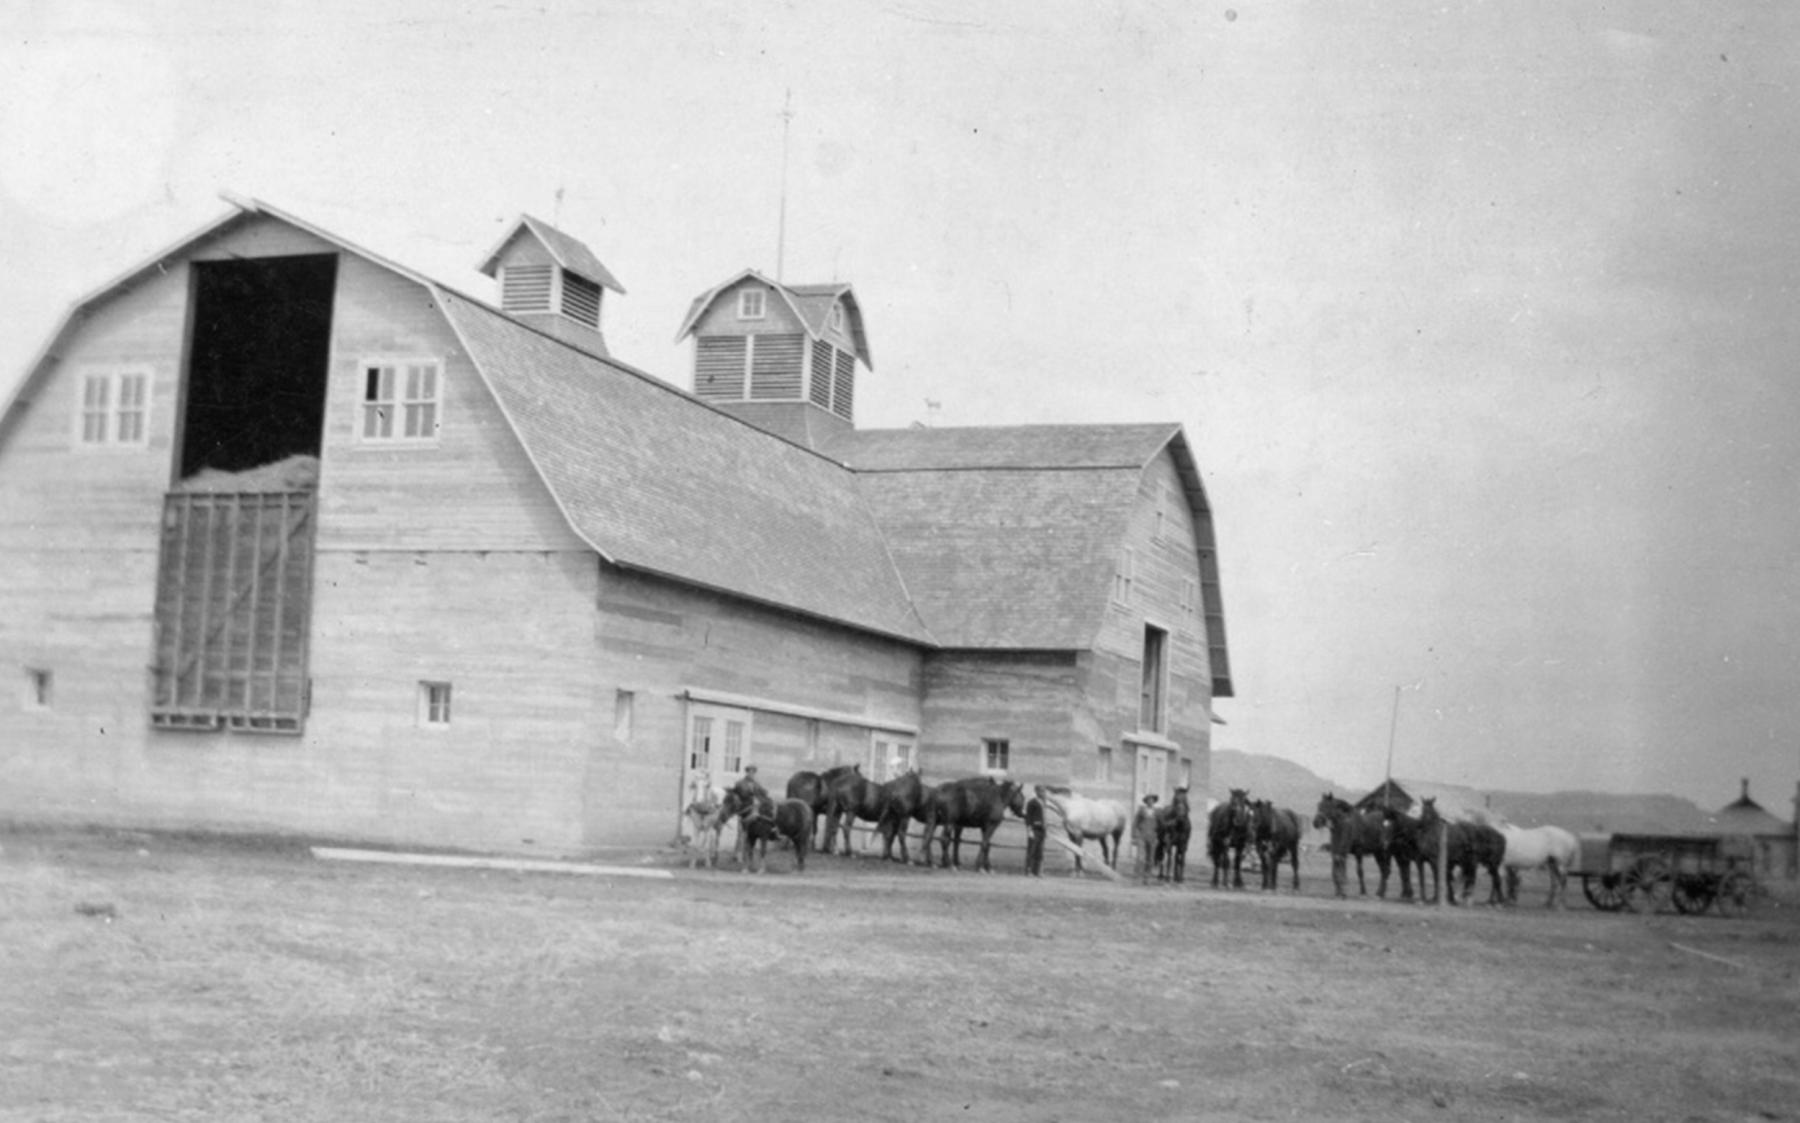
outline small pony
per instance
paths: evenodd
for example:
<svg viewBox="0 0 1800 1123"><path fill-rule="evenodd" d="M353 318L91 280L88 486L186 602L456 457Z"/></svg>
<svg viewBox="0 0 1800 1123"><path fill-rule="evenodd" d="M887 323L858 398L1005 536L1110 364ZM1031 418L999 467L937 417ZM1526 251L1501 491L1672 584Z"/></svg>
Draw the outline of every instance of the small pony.
<svg viewBox="0 0 1800 1123"><path fill-rule="evenodd" d="M804 872L805 860L812 833L812 810L802 798L786 798L778 804L769 797L760 797L744 805L735 790L726 795L725 808L739 818L740 841L739 850L740 869L748 867L751 859L757 859L753 872L766 872L768 841L773 838L783 838L791 843L794 851L796 872Z"/></svg>
<svg viewBox="0 0 1800 1123"><path fill-rule="evenodd" d="M688 800L683 813L688 829L683 843L691 849L689 868L697 868L703 859L710 868L716 865L721 830L727 818L724 812L725 790L712 784L708 773L700 772L689 778Z"/></svg>

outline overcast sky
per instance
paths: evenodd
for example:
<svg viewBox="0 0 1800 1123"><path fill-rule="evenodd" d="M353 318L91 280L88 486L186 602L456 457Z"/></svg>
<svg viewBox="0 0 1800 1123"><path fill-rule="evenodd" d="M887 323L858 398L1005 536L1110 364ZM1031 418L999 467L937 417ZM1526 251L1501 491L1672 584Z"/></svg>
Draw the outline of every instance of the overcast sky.
<svg viewBox="0 0 1800 1123"><path fill-rule="evenodd" d="M966 3L956 0L824 4L133 2L7 4L0 17L0 391L12 386L70 303L225 211L222 190L259 198L481 297L492 290L472 269L520 210L582 237L629 290L605 308L608 341L622 360L686 386L690 354L672 341L690 298L748 265L796 282L850 280L864 308L875 364L858 393L864 427L1176 420L1194 443L1217 522L1234 683L1214 745L1286 756L1349 785L1379 782L1392 735L1396 774L1492 788L1672 792L1717 808L1748 778L1760 803L1787 818L1800 771L1800 220L1800 6L1768 3ZM778 250L784 100L792 93L785 250Z"/></svg>

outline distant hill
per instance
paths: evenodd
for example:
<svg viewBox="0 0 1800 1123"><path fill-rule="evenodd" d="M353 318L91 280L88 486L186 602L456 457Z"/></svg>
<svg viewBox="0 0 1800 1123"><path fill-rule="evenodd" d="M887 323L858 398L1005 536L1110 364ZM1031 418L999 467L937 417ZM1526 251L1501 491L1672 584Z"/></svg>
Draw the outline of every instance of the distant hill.
<svg viewBox="0 0 1800 1123"><path fill-rule="evenodd" d="M1669 795L1627 795L1593 792L1530 793L1501 791L1485 792L1461 786L1397 777L1398 784L1417 798L1434 797L1439 807L1453 817L1469 809L1484 808L1526 827L1550 822L1577 832L1626 833L1708 833L1716 829L1713 816L1689 800ZM1322 777L1303 766L1280 757L1223 749L1212 753L1212 798L1220 798L1232 788L1246 788L1253 798L1266 799L1301 812L1308 821L1322 794L1328 791L1354 801L1367 793L1365 788L1347 786Z"/></svg>

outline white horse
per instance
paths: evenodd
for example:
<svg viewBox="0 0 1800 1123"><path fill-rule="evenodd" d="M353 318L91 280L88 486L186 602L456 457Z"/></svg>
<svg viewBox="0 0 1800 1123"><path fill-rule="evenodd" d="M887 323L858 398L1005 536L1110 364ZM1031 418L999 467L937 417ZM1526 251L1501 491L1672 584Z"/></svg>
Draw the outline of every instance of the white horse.
<svg viewBox="0 0 1800 1123"><path fill-rule="evenodd" d="M683 842L692 849L689 868L696 868L704 858L710 868L716 865L720 836L726 817L724 805L725 790L710 783L710 773L696 772L689 779L684 815L689 831Z"/></svg>
<svg viewBox="0 0 1800 1123"><path fill-rule="evenodd" d="M1549 873L1551 885L1545 907L1556 908L1566 895L1567 874L1578 862L1579 843L1575 835L1563 828L1551 825L1523 829L1494 813L1477 810L1470 812L1470 818L1498 830L1506 841L1502 864L1506 870L1506 897L1511 902L1516 903L1520 871L1543 868Z"/></svg>
<svg viewBox="0 0 1800 1123"><path fill-rule="evenodd" d="M1041 785L1034 789L1044 806L1056 812L1062 820L1070 840L1076 848L1074 876L1080 876L1083 871L1080 851L1088 838L1099 839L1103 860L1110 868L1116 869L1123 834L1129 822L1129 816L1124 806L1116 800L1097 799L1075 795L1066 789L1045 787Z"/></svg>

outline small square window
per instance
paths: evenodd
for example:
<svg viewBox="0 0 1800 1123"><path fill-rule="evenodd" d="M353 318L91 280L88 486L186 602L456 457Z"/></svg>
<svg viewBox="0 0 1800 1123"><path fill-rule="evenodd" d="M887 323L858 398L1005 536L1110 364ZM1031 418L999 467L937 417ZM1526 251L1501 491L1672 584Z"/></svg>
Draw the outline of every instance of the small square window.
<svg viewBox="0 0 1800 1123"><path fill-rule="evenodd" d="M632 735L635 705L635 692L626 690L616 690L615 695L614 738L620 741L629 741Z"/></svg>
<svg viewBox="0 0 1800 1123"><path fill-rule="evenodd" d="M761 319L765 317L766 311L765 290L759 288L743 289L739 295L739 319Z"/></svg>
<svg viewBox="0 0 1800 1123"><path fill-rule="evenodd" d="M429 727L444 727L450 725L452 691L451 684L444 682L420 682L419 687L419 708L420 724Z"/></svg>
<svg viewBox="0 0 1800 1123"><path fill-rule="evenodd" d="M24 700L25 708L31 710L47 710L51 708L53 697L53 676L51 671L45 669L31 668L26 671Z"/></svg>
<svg viewBox="0 0 1800 1123"><path fill-rule="evenodd" d="M1007 739L984 739L982 743L983 749L983 761L982 770L987 773L1008 771L1010 764L1010 745Z"/></svg>

